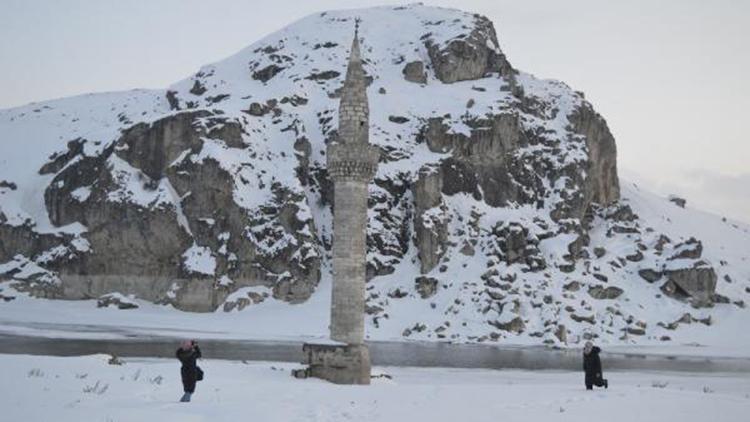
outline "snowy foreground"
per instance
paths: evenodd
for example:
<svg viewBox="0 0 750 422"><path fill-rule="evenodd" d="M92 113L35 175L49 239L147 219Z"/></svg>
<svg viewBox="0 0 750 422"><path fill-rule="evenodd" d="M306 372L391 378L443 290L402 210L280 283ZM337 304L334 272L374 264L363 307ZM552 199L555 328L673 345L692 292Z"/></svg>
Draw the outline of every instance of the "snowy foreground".
<svg viewBox="0 0 750 422"><path fill-rule="evenodd" d="M743 374L613 373L607 374L612 386L609 390L585 391L581 374L574 372L463 370L452 369L376 368L374 373L393 377L374 379L372 386L338 386L317 380L295 380L289 374L294 364L266 362L249 363L209 360L201 361L207 379L199 384L192 403L177 403L181 393L178 362L160 359L129 359L121 366L107 364L109 357L101 355L69 358L10 355L0 355L3 375L0 379L2 420L13 421L203 421L245 420L256 421L498 421L598 420L605 417L607 421L746 421L750 412L750 378Z"/></svg>

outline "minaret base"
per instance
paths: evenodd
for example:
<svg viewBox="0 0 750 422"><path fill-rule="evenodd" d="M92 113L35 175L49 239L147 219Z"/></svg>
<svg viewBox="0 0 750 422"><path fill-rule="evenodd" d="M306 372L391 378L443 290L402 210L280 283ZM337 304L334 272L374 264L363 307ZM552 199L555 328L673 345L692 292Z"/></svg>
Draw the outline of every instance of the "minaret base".
<svg viewBox="0 0 750 422"><path fill-rule="evenodd" d="M323 379L336 384L361 385L369 385L371 376L371 366L368 346L363 344L355 345L341 344L319 344L305 343L302 348L305 356L303 364L309 365L305 369L292 374L296 377L300 378L313 377Z"/></svg>

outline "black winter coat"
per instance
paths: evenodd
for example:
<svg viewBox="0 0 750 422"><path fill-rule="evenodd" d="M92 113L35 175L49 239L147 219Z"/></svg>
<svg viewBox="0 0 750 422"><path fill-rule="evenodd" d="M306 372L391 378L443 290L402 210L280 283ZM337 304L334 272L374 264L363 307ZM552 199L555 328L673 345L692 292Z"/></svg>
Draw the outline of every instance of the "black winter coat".
<svg viewBox="0 0 750 422"><path fill-rule="evenodd" d="M592 376L602 373L602 367L601 362L599 354L602 350L598 347L594 346L589 354L583 353L583 368L586 374Z"/></svg>
<svg viewBox="0 0 750 422"><path fill-rule="evenodd" d="M176 356L182 364L182 368L195 371L196 365L196 359L202 357L202 355L199 347L196 344L192 349L186 350L179 348L176 352Z"/></svg>
<svg viewBox="0 0 750 422"><path fill-rule="evenodd" d="M176 352L176 356L180 361L182 365L181 370L181 375L184 391L192 394L195 390L196 381L198 380L198 370L196 360L202 356L200 349L196 344L192 349L186 350L179 348Z"/></svg>

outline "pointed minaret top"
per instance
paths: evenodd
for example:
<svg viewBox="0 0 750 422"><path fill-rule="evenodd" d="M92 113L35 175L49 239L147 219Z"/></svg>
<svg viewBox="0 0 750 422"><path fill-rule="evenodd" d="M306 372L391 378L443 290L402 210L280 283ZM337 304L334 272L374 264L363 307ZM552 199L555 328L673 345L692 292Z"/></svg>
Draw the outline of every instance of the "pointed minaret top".
<svg viewBox="0 0 750 422"><path fill-rule="evenodd" d="M350 52L350 56L349 60L350 66L354 62L361 62L361 55L360 51L358 30L359 30L360 19L356 17L355 24L355 31L354 38L352 42L352 46Z"/></svg>
<svg viewBox="0 0 750 422"><path fill-rule="evenodd" d="M340 142L347 143L367 143L369 134L369 109L366 91L367 85L361 57L358 32L360 22L357 18L355 25L355 33L350 53L345 81L341 94L339 110L339 132Z"/></svg>

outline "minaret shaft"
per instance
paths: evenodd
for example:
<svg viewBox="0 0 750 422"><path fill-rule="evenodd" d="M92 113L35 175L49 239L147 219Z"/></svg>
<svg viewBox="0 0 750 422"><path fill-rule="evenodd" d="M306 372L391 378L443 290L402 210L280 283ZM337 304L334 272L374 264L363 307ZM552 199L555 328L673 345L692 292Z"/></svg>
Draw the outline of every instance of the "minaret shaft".
<svg viewBox="0 0 750 422"><path fill-rule="evenodd" d="M366 249L367 199L367 183L357 180L340 180L335 183L335 189L333 254L334 280L332 294L331 321L331 339L350 344L363 344L364 336Z"/></svg>

